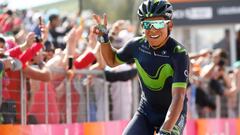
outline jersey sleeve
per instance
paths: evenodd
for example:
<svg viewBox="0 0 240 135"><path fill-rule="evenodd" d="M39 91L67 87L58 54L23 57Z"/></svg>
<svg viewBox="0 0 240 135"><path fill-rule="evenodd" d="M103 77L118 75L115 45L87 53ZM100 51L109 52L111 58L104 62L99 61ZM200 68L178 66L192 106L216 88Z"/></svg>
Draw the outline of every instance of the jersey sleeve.
<svg viewBox="0 0 240 135"><path fill-rule="evenodd" d="M123 47L116 52L115 59L120 63L125 63L129 62L133 60L133 56L134 48L135 44L134 46L135 41L134 40L130 40L132 41L127 42Z"/></svg>
<svg viewBox="0 0 240 135"><path fill-rule="evenodd" d="M189 75L189 57L185 49L182 49L182 51L176 52L174 52L174 54L172 58L173 62L173 67L174 71L173 80L172 88L187 88L188 81Z"/></svg>

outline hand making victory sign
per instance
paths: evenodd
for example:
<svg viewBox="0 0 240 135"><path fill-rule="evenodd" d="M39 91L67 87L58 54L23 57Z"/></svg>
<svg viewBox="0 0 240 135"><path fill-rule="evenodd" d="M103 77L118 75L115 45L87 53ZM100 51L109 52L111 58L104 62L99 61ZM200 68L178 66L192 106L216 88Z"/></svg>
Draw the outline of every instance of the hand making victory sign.
<svg viewBox="0 0 240 135"><path fill-rule="evenodd" d="M93 27L93 33L97 35L98 36L97 39L101 44L101 51L102 55L106 62L109 66L115 66L120 65L120 63L116 61L115 57L116 51L115 49L111 47L111 43L109 39L107 27L107 16L105 13L102 17L98 15L94 14L93 17L93 18L97 24Z"/></svg>
<svg viewBox="0 0 240 135"><path fill-rule="evenodd" d="M107 34L108 30L107 32L107 16L108 15L104 14L102 19L101 16L95 14L94 13L93 18L96 22L97 24L93 29L93 31L96 35L101 36L105 34ZM103 23L102 25L102 21L103 19Z"/></svg>

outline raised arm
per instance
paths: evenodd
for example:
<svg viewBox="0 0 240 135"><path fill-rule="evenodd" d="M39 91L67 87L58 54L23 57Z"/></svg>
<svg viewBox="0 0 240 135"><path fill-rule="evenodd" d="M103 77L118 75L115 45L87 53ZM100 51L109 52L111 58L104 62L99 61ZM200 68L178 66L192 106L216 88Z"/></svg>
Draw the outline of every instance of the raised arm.
<svg viewBox="0 0 240 135"><path fill-rule="evenodd" d="M98 40L101 44L100 51L101 49L101 53L105 61L108 66L113 67L120 65L122 63L120 63L115 59L116 51L113 47L112 49L111 43L108 37L107 22L107 16L105 13L102 19L99 15L94 14L93 17L97 24L93 29L94 33L98 36ZM103 19L103 24L102 22Z"/></svg>

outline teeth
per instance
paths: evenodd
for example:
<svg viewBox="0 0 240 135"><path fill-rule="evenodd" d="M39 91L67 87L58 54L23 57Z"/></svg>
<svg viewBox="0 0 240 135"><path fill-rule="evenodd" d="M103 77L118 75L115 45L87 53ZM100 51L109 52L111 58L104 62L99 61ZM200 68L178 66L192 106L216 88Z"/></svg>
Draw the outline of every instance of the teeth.
<svg viewBox="0 0 240 135"><path fill-rule="evenodd" d="M154 38L158 38L160 36L158 35L154 35L153 37L153 35L149 37Z"/></svg>

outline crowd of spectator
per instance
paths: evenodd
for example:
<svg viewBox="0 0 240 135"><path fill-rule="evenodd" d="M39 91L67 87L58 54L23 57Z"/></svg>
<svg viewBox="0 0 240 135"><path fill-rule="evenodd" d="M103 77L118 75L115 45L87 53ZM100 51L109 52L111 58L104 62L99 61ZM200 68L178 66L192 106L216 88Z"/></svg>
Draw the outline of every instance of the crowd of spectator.
<svg viewBox="0 0 240 135"><path fill-rule="evenodd" d="M229 35L225 35L228 37L226 37L214 46L212 50L203 50L198 54L193 54L190 56L191 62L191 73L189 90L190 104L189 108L191 113L190 113L194 118L201 117L226 117L224 118L230 117L234 118L239 116L238 112L239 112L238 100L239 86L239 80L240 62L236 61L231 67L230 64L230 48L230 44ZM240 45L237 42L237 49ZM226 33L230 33L227 30Z"/></svg>
<svg viewBox="0 0 240 135"><path fill-rule="evenodd" d="M99 46L97 42L97 38L92 32L91 24L94 24L91 17L86 17L77 15L71 18L62 16L56 12L45 14L40 12L24 11L12 11L3 6L0 18L0 29L1 35L0 39L1 55L1 69L2 89L1 116L3 119L2 123L21 123L21 101L22 97L21 92L22 88L27 94L23 97L27 100L26 104L27 108L27 123L45 123L45 107L44 103L45 98L44 91L47 86L48 93L48 123L55 123L66 122L66 80L71 81L70 86L72 98L72 122L86 121L86 95L85 87L90 85L91 92L90 101L91 121L103 120L103 101L104 87L107 79L110 95L112 101L111 114L111 119L115 120L122 119L130 119L131 115L132 89L130 80L136 76L136 70L131 63L113 69L106 66L100 53ZM116 48L120 48L125 42L133 36L133 27L127 20L119 20L112 25L110 29L111 39ZM74 72L81 69L96 70L101 70L104 75L79 75ZM22 80L21 72L26 78L26 82ZM10 113L15 115L9 115Z"/></svg>

